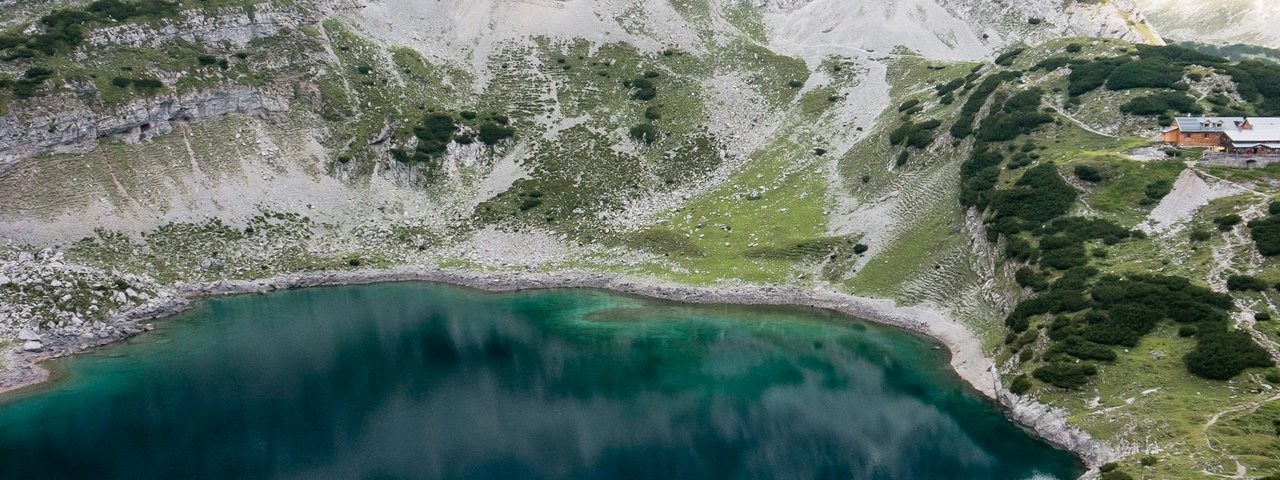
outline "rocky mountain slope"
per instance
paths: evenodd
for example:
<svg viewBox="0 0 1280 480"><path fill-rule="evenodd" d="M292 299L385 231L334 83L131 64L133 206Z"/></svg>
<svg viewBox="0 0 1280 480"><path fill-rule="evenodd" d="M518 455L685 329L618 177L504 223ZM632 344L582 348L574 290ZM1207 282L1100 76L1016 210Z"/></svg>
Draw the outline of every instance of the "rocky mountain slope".
<svg viewBox="0 0 1280 480"><path fill-rule="evenodd" d="M1280 48L1280 5L1267 0L1228 0L1213 2L1204 2L1169 0L1135 0L1139 9L1145 14L1160 33L1166 37L1180 41L1194 41L1213 44L1228 43L1254 44L1274 48Z"/></svg>
<svg viewBox="0 0 1280 480"><path fill-rule="evenodd" d="M1274 189L1269 172L1184 164L1149 146L1165 101L1218 112L1261 114L1274 107L1265 72L1149 45L1162 43L1133 5L1117 2L899 0L854 6L839 0L482 0L466 2L374 1L145 0L134 2L32 2L0 9L0 199L0 338L9 339L6 367L142 330L135 310L185 283L284 278L309 272L421 267L507 274L585 272L720 288L768 285L892 300L964 329L987 357L998 362L1001 399L1014 415L1084 455L1093 466L1116 459L1133 475L1190 479L1198 471L1247 477L1280 472L1265 454L1274 382L1260 365L1219 382L1191 375L1181 359L1204 338L1180 336L1176 323L1162 320L1134 344L1103 343L1084 309L1014 315L1056 291L1084 292L1116 275L1161 272L1222 293L1231 274L1251 274L1276 282L1274 261L1256 254L1243 223L1189 238L1232 210L1260 220ZM1269 311L1273 292L1236 292L1204 308L1230 308L1234 324L1200 324L1205 330L1239 328L1273 353L1277 332L1254 326L1253 313ZM1013 208L1019 198L1047 198L1052 202ZM1097 219L1072 230L1055 225Z"/></svg>

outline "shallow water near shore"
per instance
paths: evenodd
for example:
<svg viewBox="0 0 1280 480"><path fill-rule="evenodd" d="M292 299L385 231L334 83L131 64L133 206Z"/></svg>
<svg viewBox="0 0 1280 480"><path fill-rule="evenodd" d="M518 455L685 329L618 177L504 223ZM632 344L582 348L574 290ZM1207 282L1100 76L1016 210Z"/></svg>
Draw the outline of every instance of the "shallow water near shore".
<svg viewBox="0 0 1280 480"><path fill-rule="evenodd" d="M946 352L920 337L813 309L683 305L586 290L491 293L435 284L399 284L322 288L209 300L193 311L157 323L157 330L103 349L55 362L61 379L37 389L0 398L0 478L363 478L585 479L590 478L972 478L976 479L1073 478L1084 471L1076 459L1022 432L948 370Z"/></svg>

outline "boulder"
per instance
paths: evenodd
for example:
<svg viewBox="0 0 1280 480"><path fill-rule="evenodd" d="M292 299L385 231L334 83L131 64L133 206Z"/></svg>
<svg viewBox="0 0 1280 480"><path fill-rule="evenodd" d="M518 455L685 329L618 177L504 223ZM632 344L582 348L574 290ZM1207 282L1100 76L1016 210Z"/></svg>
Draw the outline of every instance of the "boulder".
<svg viewBox="0 0 1280 480"><path fill-rule="evenodd" d="M34 352L42 350L43 346L41 342L33 340L31 341L26 341L22 347L24 351L30 352Z"/></svg>
<svg viewBox="0 0 1280 480"><path fill-rule="evenodd" d="M38 341L41 337L34 331L30 329L24 328L19 332L18 337L20 340L27 341Z"/></svg>
<svg viewBox="0 0 1280 480"><path fill-rule="evenodd" d="M211 258L205 258L200 264L200 268L207 271L213 271L222 270L225 266L225 262L219 259L210 257Z"/></svg>

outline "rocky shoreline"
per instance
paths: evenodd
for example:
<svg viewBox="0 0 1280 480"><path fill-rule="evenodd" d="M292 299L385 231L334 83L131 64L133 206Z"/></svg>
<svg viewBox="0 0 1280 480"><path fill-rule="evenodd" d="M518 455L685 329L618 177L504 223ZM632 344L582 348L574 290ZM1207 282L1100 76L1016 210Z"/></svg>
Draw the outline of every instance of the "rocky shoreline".
<svg viewBox="0 0 1280 480"><path fill-rule="evenodd" d="M564 288L593 288L652 298L697 304L792 305L832 310L845 315L925 335L945 345L951 353L951 366L969 385L1001 406L1009 419L1053 445L1076 454L1090 469L1089 477L1097 467L1122 455L1066 422L1064 414L1030 398L1015 395L1002 386L992 360L985 355L980 343L967 328L940 312L924 308L896 306L892 300L864 298L830 291L783 286L745 284L725 287L696 287L650 279L579 271L548 273L482 272L416 267L408 267L384 270L309 272L258 280L230 280L205 283L181 283L159 293L146 304L120 314L111 335L97 338L71 337L45 337L40 351L27 351L18 345L4 353L4 369L0 373L0 394L36 385L49 379L50 372L38 364L43 361L69 355L131 337L149 329L147 322L188 310L196 299L245 294L257 294L311 287L418 281L443 283L496 292Z"/></svg>

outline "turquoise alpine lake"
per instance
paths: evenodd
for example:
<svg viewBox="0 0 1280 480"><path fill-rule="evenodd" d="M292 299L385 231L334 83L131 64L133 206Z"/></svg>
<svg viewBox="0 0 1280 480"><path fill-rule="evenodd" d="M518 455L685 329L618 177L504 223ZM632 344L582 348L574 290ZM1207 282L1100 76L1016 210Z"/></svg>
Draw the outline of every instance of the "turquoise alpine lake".
<svg viewBox="0 0 1280 480"><path fill-rule="evenodd" d="M887 479L983 479L1074 478L1085 471L1076 458L1024 433L949 370L947 353L925 338L814 309L684 305L584 289L493 293L436 284L402 283L367 286L320 288L201 301L196 309L157 323L156 330L111 346L51 363L59 379L40 387L0 398L0 478L25 479Z"/></svg>

